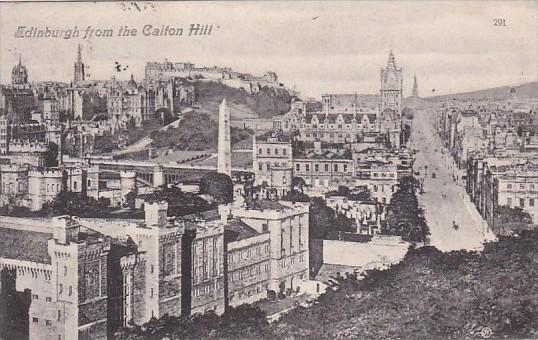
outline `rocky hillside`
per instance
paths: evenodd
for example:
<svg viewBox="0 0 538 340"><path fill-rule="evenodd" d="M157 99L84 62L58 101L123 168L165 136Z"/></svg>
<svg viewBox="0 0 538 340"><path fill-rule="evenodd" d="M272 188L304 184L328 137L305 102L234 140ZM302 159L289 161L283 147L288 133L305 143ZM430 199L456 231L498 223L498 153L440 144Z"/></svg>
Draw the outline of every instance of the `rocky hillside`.
<svg viewBox="0 0 538 340"><path fill-rule="evenodd" d="M288 112L290 108L291 96L285 89L263 88L259 93L251 94L241 89L233 88L216 82L198 81L195 84L197 95L197 104L201 107L196 111L208 113L212 117L216 117L218 111L218 107L223 98L225 97L230 108L232 119L255 118L270 118L276 115Z"/></svg>

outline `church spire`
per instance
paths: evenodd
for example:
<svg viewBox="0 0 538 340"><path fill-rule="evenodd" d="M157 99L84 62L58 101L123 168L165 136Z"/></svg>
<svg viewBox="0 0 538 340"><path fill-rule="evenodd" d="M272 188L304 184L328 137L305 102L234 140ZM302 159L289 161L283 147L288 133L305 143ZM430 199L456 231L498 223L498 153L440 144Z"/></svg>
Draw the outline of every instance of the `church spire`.
<svg viewBox="0 0 538 340"><path fill-rule="evenodd" d="M82 62L81 53L81 46L79 43L78 45L77 58L77 62L80 62L78 63Z"/></svg>
<svg viewBox="0 0 538 340"><path fill-rule="evenodd" d="M418 84L416 74L414 76L414 83L412 93L412 97L418 98L419 97L418 88Z"/></svg>
<svg viewBox="0 0 538 340"><path fill-rule="evenodd" d="M389 53L389 57L388 59L387 66L390 68L396 68L395 58L393 53L392 48Z"/></svg>

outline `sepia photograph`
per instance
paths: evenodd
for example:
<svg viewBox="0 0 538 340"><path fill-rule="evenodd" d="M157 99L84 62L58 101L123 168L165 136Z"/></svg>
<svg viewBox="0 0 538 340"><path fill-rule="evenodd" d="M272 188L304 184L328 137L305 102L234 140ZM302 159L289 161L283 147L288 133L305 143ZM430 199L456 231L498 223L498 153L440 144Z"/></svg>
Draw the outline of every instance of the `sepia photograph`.
<svg viewBox="0 0 538 340"><path fill-rule="evenodd" d="M0 340L69 340L320 339L409 340L538 339L538 0L521 0L245 1L0 1Z"/></svg>

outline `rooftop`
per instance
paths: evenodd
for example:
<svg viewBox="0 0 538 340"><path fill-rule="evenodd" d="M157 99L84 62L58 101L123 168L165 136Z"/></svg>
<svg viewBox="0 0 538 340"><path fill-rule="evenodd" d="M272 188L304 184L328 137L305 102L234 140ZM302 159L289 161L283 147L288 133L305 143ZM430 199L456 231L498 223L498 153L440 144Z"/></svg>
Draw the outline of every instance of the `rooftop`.
<svg viewBox="0 0 538 340"><path fill-rule="evenodd" d="M14 229L0 227L0 258L4 258L43 263L50 264L51 260L48 254L48 240L52 238L52 233L29 231L28 230Z"/></svg>
<svg viewBox="0 0 538 340"><path fill-rule="evenodd" d="M239 219L233 219L225 225L225 238L227 242L231 242L238 241L259 235L259 233L255 230Z"/></svg>

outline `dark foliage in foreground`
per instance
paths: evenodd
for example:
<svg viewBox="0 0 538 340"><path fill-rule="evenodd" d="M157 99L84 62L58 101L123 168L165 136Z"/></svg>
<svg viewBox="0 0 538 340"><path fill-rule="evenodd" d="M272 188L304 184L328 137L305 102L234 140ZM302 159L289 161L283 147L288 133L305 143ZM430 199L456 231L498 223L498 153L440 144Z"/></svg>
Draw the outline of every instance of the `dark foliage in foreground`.
<svg viewBox="0 0 538 340"><path fill-rule="evenodd" d="M442 253L431 247L412 249L401 263L386 271L372 271L360 282L350 279L340 280L340 290L329 291L320 298L319 302L308 308L298 307L274 324L267 325L262 312L251 307L242 307L223 317L210 316L196 317L184 322L157 323L158 326L147 325L145 333L139 328L123 333L118 339L161 339L166 336L172 339L256 339L414 339L450 339L481 338L479 332L485 327L492 329L494 337L521 338L538 338L538 231L523 231L520 237L503 237L496 243L487 244L482 254L462 251Z"/></svg>

